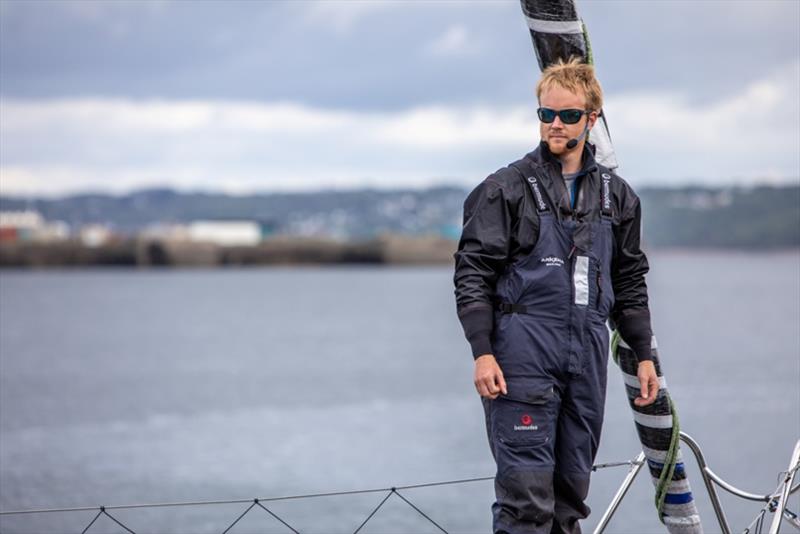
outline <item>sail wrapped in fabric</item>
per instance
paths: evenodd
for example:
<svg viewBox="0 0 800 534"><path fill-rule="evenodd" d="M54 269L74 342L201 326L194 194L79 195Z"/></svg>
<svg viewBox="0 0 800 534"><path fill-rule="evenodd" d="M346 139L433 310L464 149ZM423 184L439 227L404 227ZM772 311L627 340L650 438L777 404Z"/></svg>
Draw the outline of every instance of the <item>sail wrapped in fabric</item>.
<svg viewBox="0 0 800 534"><path fill-rule="evenodd" d="M593 62L591 47L585 25L579 17L573 0L521 0L522 10L528 26L539 66L541 70L561 59L565 60L576 56L588 64ZM605 115L601 110L600 118L590 134L589 140L596 147L595 160L613 171L619 167L612 144Z"/></svg>
<svg viewBox="0 0 800 534"><path fill-rule="evenodd" d="M681 457L678 438L680 430L676 410L662 374L654 336L651 345L651 354L661 386L656 402L648 406L638 408L633 401L639 395L638 359L616 330L612 339L612 355L621 370L635 425L655 488L655 506L660 520L671 534L703 534L702 526ZM527 23L540 69L562 60L577 57L592 65L594 60L586 26L578 15L574 0L521 0L522 10ZM612 143L605 113L600 109L600 117L591 131L589 141L596 146L595 160L613 171L619 167Z"/></svg>
<svg viewBox="0 0 800 534"><path fill-rule="evenodd" d="M530 33L541 71L559 59L573 56L587 59L589 51L584 34L583 22L578 18L574 3L570 1L550 0L522 0L522 8Z"/></svg>
<svg viewBox="0 0 800 534"><path fill-rule="evenodd" d="M612 356L621 371L629 404L633 414L634 422L655 490L654 504L659 514L659 518L670 534L703 534L702 526L685 469L679 445L680 428L676 409L670 396L666 380L663 374L654 336L651 345L651 355L660 384L656 401L651 405L640 407L633 403L641 391L637 375L638 359L633 351L615 330L611 345Z"/></svg>

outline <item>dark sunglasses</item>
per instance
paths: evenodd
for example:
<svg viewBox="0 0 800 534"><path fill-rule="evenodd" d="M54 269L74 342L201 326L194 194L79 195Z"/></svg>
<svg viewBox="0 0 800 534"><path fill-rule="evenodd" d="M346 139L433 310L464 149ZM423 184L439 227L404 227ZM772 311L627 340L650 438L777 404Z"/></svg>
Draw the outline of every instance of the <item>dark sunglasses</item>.
<svg viewBox="0 0 800 534"><path fill-rule="evenodd" d="M563 124L574 124L580 121L581 117L585 114L591 113L591 110L570 109L556 110L541 107L537 109L537 114L540 121L544 123L552 123L555 119L557 115L560 119Z"/></svg>

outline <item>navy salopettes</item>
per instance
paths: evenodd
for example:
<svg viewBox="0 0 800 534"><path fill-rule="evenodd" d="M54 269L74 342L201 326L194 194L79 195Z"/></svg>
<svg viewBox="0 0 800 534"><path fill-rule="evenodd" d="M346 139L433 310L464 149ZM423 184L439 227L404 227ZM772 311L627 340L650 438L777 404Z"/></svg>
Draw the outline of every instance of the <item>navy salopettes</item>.
<svg viewBox="0 0 800 534"><path fill-rule="evenodd" d="M532 252L507 268L498 279L496 287L498 302L492 338L493 351L507 383L508 394L492 399L483 398L490 447L497 465L495 483L496 501L492 506L494 532L547 534L556 533L580 534L579 520L586 518L591 510L584 502L588 492L591 469L597 452L603 419L609 338L606 322L614 302L610 273L613 250L612 217L609 188L610 174L601 171L601 217L594 221L558 220L543 196L545 192L536 176L525 177L533 192L540 223L538 240Z"/></svg>

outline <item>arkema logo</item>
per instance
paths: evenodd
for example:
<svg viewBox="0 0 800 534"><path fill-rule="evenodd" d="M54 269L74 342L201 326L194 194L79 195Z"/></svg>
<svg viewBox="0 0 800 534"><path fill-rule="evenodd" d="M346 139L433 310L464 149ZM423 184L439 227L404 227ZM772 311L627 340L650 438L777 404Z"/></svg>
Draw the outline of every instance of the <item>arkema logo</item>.
<svg viewBox="0 0 800 534"><path fill-rule="evenodd" d="M563 266L564 262L561 258L550 256L540 259L540 263L543 263L547 266L554 266L558 267Z"/></svg>

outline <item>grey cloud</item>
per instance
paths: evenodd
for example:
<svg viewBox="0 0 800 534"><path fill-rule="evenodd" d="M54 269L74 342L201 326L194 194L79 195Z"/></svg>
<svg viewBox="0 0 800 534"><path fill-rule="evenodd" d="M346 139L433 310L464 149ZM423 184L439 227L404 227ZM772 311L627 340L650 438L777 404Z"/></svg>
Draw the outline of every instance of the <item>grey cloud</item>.
<svg viewBox="0 0 800 534"><path fill-rule="evenodd" d="M633 90L683 93L698 103L708 102L734 94L750 82L771 75L776 68L796 61L800 56L800 34L797 23L800 18L800 3L783 1L713 2L670 0L645 2L581 2L581 13L589 28L599 73L607 93Z"/></svg>
<svg viewBox="0 0 800 534"><path fill-rule="evenodd" d="M367 109L397 109L428 103L518 102L528 99L537 75L534 55L517 2L434 2L390 3L386 9L355 9L351 3L341 4L342 14L335 16L337 4L309 16L314 4L286 2L102 2L80 3L3 1L0 22L0 95L17 97L100 96L273 100L290 100L315 106ZM800 56L797 25L800 9L796 2L579 2L579 10L589 27L599 70L607 92L650 90L683 92L700 102L735 93L741 86ZM470 39L481 44L465 55L430 55L425 48L454 26L464 27Z"/></svg>

